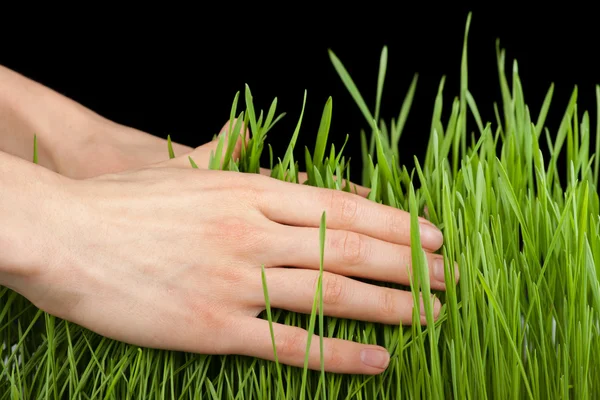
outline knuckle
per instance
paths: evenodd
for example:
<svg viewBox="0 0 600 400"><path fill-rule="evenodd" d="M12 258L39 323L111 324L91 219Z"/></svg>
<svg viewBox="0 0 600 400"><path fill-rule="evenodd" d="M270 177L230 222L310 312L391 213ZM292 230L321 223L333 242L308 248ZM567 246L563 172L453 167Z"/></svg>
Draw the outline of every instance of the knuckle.
<svg viewBox="0 0 600 400"><path fill-rule="evenodd" d="M345 263L353 265L355 264L359 264L365 261L368 251L366 247L366 242L362 236L354 232L347 231L343 234L342 253L342 258Z"/></svg>
<svg viewBox="0 0 600 400"><path fill-rule="evenodd" d="M244 201L248 205L256 206L259 202L261 197L261 192L257 185L245 185L243 189L240 194L240 200Z"/></svg>
<svg viewBox="0 0 600 400"><path fill-rule="evenodd" d="M252 229L246 219L233 216L229 216L220 219L216 221L211 234L216 240L225 241L235 241L244 240L248 235L250 230Z"/></svg>
<svg viewBox="0 0 600 400"><path fill-rule="evenodd" d="M340 276L333 274L323 274L323 303L329 305L336 305L341 303L343 297L344 291L344 287L343 282ZM317 288L318 276L315 281L315 288Z"/></svg>
<svg viewBox="0 0 600 400"><path fill-rule="evenodd" d="M344 358L341 352L339 347L335 345L329 345L326 354L325 363L328 369L336 369L340 367L344 364Z"/></svg>
<svg viewBox="0 0 600 400"><path fill-rule="evenodd" d="M186 311L182 317L185 325L188 328L183 331L186 332L198 332L199 329L211 332L220 332L224 326L224 322L223 313L220 313L219 307L196 298L188 296L184 301L184 306L182 309Z"/></svg>
<svg viewBox="0 0 600 400"><path fill-rule="evenodd" d="M386 226L389 233L395 236L404 236L410 234L410 221L404 218L396 212L391 212L386 219Z"/></svg>
<svg viewBox="0 0 600 400"><path fill-rule="evenodd" d="M246 203L254 203L260 198L261 194L264 190L264 185L263 176L258 174L242 174L226 171L219 181L215 181L215 185L223 192L222 195L230 199L234 199L237 203L241 202ZM223 185L222 181L226 181L226 185Z"/></svg>
<svg viewBox="0 0 600 400"><path fill-rule="evenodd" d="M276 342L278 343L277 348L278 355L282 358L289 359L296 359L304 356L305 350L306 336L301 330L295 330L291 333L287 333L280 336Z"/></svg>
<svg viewBox="0 0 600 400"><path fill-rule="evenodd" d="M393 294L390 290L383 289L379 296L379 302L378 307L382 315L386 316L393 315L396 310L396 305Z"/></svg>
<svg viewBox="0 0 600 400"><path fill-rule="evenodd" d="M337 190L331 190L329 202L330 208L335 215L337 215L341 225L347 227L352 225L357 217L358 203L357 199L353 195Z"/></svg>
<svg viewBox="0 0 600 400"><path fill-rule="evenodd" d="M256 209L268 208L273 199L279 199L280 195L277 185L274 185L273 179L262 174L247 173L242 177L243 181L239 183L239 186L242 190L242 198L246 205Z"/></svg>
<svg viewBox="0 0 600 400"><path fill-rule="evenodd" d="M243 286L247 284L249 278L247 269L238 268L236 265L233 265L229 268L221 268L218 273L219 278L220 282L224 283L228 287L236 287Z"/></svg>
<svg viewBox="0 0 600 400"><path fill-rule="evenodd" d="M249 206L255 206L260 197L260 190L257 185L253 184L253 180L249 178L244 181L240 181L241 178L237 177L229 177L227 186L222 188L222 196L228 198L236 204L248 207Z"/></svg>
<svg viewBox="0 0 600 400"><path fill-rule="evenodd" d="M250 222L248 218L231 216L216 220L210 235L219 244L227 245L233 252L246 252L261 246L267 238L267 231L257 224Z"/></svg>

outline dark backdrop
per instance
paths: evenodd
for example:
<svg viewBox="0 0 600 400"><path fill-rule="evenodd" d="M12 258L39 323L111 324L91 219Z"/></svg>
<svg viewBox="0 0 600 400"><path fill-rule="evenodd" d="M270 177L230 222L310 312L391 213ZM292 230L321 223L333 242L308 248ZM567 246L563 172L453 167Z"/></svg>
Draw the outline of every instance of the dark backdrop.
<svg viewBox="0 0 600 400"><path fill-rule="evenodd" d="M61 21L47 19L41 23L22 20L14 27L5 25L0 62L76 100L110 119L164 137L169 133L175 141L194 146L207 142L227 120L234 95L248 83L253 93L256 107L267 109L275 96L279 98L279 110L288 114L267 138L278 154L283 155L300 113L304 89L308 90L307 107L296 154L303 160L303 145L313 145L323 106L329 96L333 96L333 117L331 139L340 146L347 132L351 134L348 153L355 161L354 168L359 168L359 131L366 123L332 66L326 50L333 49L348 69L371 108L374 103L379 57L383 44L389 47L389 63L382 112L386 120L396 116L414 73L420 73L416 96L401 143L402 160L410 165L413 154L422 155L428 135L434 99L441 76L447 75L445 105L448 111L453 96L458 95L460 63L465 22L469 11L473 11L469 45L470 88L485 120L493 120L493 102L500 100L494 41L499 37L510 61L517 57L527 103L536 117L549 85L556 83L554 100L548 122L553 133L557 127L575 84L579 85L580 109L589 109L594 131L596 119L595 85L600 82L598 51L599 35L593 12L569 3L568 8L526 10L527 6L500 5L493 8L459 6L437 8L432 2L421 9L405 9L402 4L362 2L354 8L327 9L302 3L284 3L256 14L229 4L219 9L213 4L175 13L158 10L160 15L150 18L139 13L123 16L113 10L107 15L91 12L76 18L65 12Z"/></svg>

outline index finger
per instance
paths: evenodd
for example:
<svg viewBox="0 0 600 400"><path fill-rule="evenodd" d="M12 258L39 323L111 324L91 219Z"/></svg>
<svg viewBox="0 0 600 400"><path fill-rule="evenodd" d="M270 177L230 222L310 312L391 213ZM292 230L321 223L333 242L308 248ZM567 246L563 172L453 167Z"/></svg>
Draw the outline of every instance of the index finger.
<svg viewBox="0 0 600 400"><path fill-rule="evenodd" d="M303 185L291 184L281 181L273 181L261 194L259 201L259 206L263 214L272 221L287 225L307 227L319 227L323 211L327 212L327 228L350 231L366 235L393 243L405 245L410 245L410 216L408 212L380 204L358 195L338 190L326 189ZM443 237L441 231L425 218L419 217L421 241L423 248L434 251L440 248L443 243Z"/></svg>
<svg viewBox="0 0 600 400"><path fill-rule="evenodd" d="M352 182L347 182L346 179L342 179L341 184L342 187L349 185L352 192L356 192L359 196L366 197L370 194L370 189ZM298 172L298 180L301 185L308 180L308 174L305 172ZM271 170L266 168L260 168L260 173L265 176L271 176ZM337 180L337 176L333 176L334 181Z"/></svg>

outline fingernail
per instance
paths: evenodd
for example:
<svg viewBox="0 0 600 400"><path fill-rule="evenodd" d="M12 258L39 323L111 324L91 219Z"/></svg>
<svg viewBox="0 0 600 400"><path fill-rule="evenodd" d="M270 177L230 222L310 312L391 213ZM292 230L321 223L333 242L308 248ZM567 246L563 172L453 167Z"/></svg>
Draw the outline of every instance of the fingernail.
<svg viewBox="0 0 600 400"><path fill-rule="evenodd" d="M455 271L455 279L457 283L458 281L460 276L458 263L456 262L454 263Z"/></svg>
<svg viewBox="0 0 600 400"><path fill-rule="evenodd" d="M422 245L427 245L427 247L438 248L443 244L443 236L441 231L432 224L424 223L420 223L420 229L421 239Z"/></svg>
<svg viewBox="0 0 600 400"><path fill-rule="evenodd" d="M443 258L437 258L433 264L433 275L436 280L442 283L445 283L445 273L444 262ZM454 269L455 281L458 282L460 274L459 271L458 263L454 262Z"/></svg>
<svg viewBox="0 0 600 400"><path fill-rule="evenodd" d="M441 304L439 300L434 296L436 295L431 295L431 299L433 300L433 313L434 317L437 317L441 308ZM423 299L421 297L420 306L420 312L421 316L426 317L426 311L424 305Z"/></svg>
<svg viewBox="0 0 600 400"><path fill-rule="evenodd" d="M433 266L433 272L434 278L438 281L442 283L445 283L445 278L444 259L442 258L438 258L434 261Z"/></svg>
<svg viewBox="0 0 600 400"><path fill-rule="evenodd" d="M390 357L388 352L384 350L372 349L363 349L360 354L361 360L364 364L371 367L384 369L388 367Z"/></svg>
<svg viewBox="0 0 600 400"><path fill-rule="evenodd" d="M435 227L435 225L430 221L427 218L421 217L420 216L419 221L421 224L430 225L430 226Z"/></svg>

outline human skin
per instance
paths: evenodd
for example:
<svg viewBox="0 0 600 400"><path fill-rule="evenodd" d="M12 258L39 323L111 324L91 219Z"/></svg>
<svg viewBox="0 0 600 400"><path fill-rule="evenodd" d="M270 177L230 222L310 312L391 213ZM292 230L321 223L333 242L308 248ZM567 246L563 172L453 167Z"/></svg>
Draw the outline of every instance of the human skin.
<svg viewBox="0 0 600 400"><path fill-rule="evenodd" d="M273 350L268 322L256 317L265 309L260 267L264 264L272 307L310 314L319 271L319 224L323 210L327 216L323 287L325 315L390 324L412 323L413 304L412 293L360 282L357 278L408 284L411 254L409 213L373 202L360 195L278 181L264 175L191 168L188 157L206 161L213 142L195 149L177 145L178 158L168 160L161 139L111 122L48 89L7 70L0 71L0 82L7 87L0 101L0 114L5 122L0 129L0 222L0 283L21 294L42 310L80 325L106 337L140 346L212 354L238 354L273 360ZM356 374L379 374L387 367L390 357L384 347L324 338L324 358L326 371ZM303 367L308 333L301 328L274 324L278 361L295 366ZM444 290L446 282L438 263L442 258L434 253L443 243L442 233L425 219L420 219L421 240L429 262L432 288ZM40 165L30 163L32 131L40 132ZM90 166L89 159L70 157L73 153L94 154L100 150L110 161ZM313 337L308 368L320 369L319 340ZM73 135L85 131L89 133L67 145L55 135ZM434 299L435 316L439 314L440 302ZM135 147L135 158L125 155Z"/></svg>

